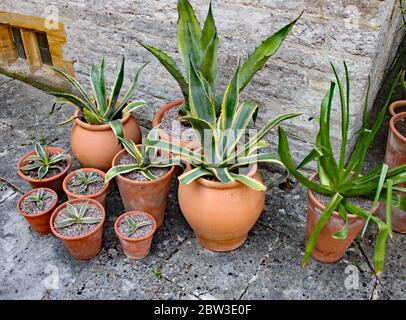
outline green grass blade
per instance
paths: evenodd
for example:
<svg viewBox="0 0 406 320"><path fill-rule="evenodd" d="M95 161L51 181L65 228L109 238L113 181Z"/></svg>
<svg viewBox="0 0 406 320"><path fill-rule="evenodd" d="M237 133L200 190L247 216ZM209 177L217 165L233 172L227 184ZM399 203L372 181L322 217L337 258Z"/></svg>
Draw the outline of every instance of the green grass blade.
<svg viewBox="0 0 406 320"><path fill-rule="evenodd" d="M298 170L302 168L312 161L317 159L322 156L323 156L323 153L316 147L311 150L311 151L297 167L296 169Z"/></svg>
<svg viewBox="0 0 406 320"><path fill-rule="evenodd" d="M388 227L389 235L392 236L392 199L393 185L393 181L389 179L388 181L387 179L387 190L386 209L386 223Z"/></svg>
<svg viewBox="0 0 406 320"><path fill-rule="evenodd" d="M334 239L343 240L347 238L349 229L349 222L348 215L344 206L340 203L338 207L338 211L342 220L343 220L344 224L343 228L336 232L333 237Z"/></svg>

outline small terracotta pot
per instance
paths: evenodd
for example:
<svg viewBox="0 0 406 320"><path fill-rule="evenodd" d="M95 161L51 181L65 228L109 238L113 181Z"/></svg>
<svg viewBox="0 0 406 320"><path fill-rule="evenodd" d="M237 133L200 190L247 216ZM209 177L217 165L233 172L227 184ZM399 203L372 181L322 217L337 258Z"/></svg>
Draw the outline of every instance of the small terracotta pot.
<svg viewBox="0 0 406 320"><path fill-rule="evenodd" d="M194 150L198 149L200 147L200 143L197 141L181 140L180 137L174 137L169 135L168 133L161 129L159 129L159 134L161 139L166 141L170 141L178 144L189 149ZM156 127L160 124L165 113L167 111L172 108L182 105L184 103L184 99L179 99L165 105L159 109L159 110L155 115L152 121L152 127Z"/></svg>
<svg viewBox="0 0 406 320"><path fill-rule="evenodd" d="M405 112L406 112L406 100L399 100L390 104L389 109L390 113L392 117L395 116L400 113Z"/></svg>
<svg viewBox="0 0 406 320"><path fill-rule="evenodd" d="M167 204L169 190L170 190L171 183L175 170L175 166L173 166L169 172L164 176L152 181L137 181L128 179L120 175L116 176L117 185L118 185L121 197L126 211L132 211L136 210L150 213L156 220L158 229L162 225ZM112 165L116 166L119 160L126 152L126 150L122 150L114 157Z"/></svg>
<svg viewBox="0 0 406 320"><path fill-rule="evenodd" d="M242 245L246 240L249 232L258 219L264 207L265 199L265 192L256 191L237 181L226 184L219 182L200 178L188 184L179 184L178 197L181 210L187 221L194 231L197 239L207 249L221 252L234 250ZM247 175L262 183L263 179L255 164ZM187 163L186 168L186 172L191 170L191 166Z"/></svg>
<svg viewBox="0 0 406 320"><path fill-rule="evenodd" d="M21 209L21 205L23 201L26 197L39 190L40 189L33 189L24 194L19 200L17 206L18 211L27 221L36 232L41 235L46 235L51 233L50 224L50 218L58 203L58 197L57 193L53 190L48 188L43 188L44 190L53 194L57 198L51 208L45 211L35 214L29 214L25 212Z"/></svg>
<svg viewBox="0 0 406 320"><path fill-rule="evenodd" d="M385 163L388 165L390 169L397 167L401 165L406 164L406 139L396 128L396 123L400 121L406 121L406 111L398 114L391 118L389 125L389 131L385 159ZM393 208L392 219L393 230L398 231L396 232L406 233L406 212L403 211L397 208ZM386 221L386 213L383 208L380 212L380 217ZM400 185L406 188L406 182Z"/></svg>
<svg viewBox="0 0 406 320"><path fill-rule="evenodd" d="M352 214L348 214L349 224L349 229L347 238L342 240L334 239L333 235L340 230L341 230L344 224L338 212L334 211L330 219L321 231L319 235L314 249L312 255L314 258L322 262L332 263L340 260L344 255L347 249L357 236L364 226L365 221ZM308 188L307 193L308 208L307 209L307 230L306 239L308 240L316 224L325 208L323 204L317 200L312 191ZM318 173L314 173L310 179L315 180ZM375 213L378 206L374 211Z"/></svg>
<svg viewBox="0 0 406 320"><path fill-rule="evenodd" d="M72 160L68 158L66 167L63 171L56 175L48 178L42 179L35 179L25 175L19 168L29 163L25 159L29 156L34 155L36 151L32 150L24 155L19 161L17 167L17 172L20 177L28 182L34 188L48 188L53 190L60 194L62 193L62 184L63 180L66 176L72 164ZM50 154L61 153L65 151L61 148L55 147L46 147L46 148Z"/></svg>
<svg viewBox="0 0 406 320"><path fill-rule="evenodd" d="M106 172L111 166L112 160L117 152L121 150L122 148L117 139L109 124L97 125L92 125L84 122L78 118L76 118L71 131L71 148L74 156L80 163L82 167L96 168ZM130 113L121 120L123 127L126 140L131 140L136 143L140 143L142 137L139 125L134 117ZM75 117L79 117L79 110L76 110Z"/></svg>
<svg viewBox="0 0 406 320"><path fill-rule="evenodd" d="M155 231L156 233L157 226L155 218L151 215L145 212L139 211L131 211L123 214L115 221L114 228L115 232L119 238L121 245L126 256L131 259L141 259L147 256L149 253L153 238ZM149 217L153 222L153 228L151 232L145 236L141 238L130 238L119 232L118 228L121 221L123 219L127 216L132 216L138 214L143 214Z"/></svg>
<svg viewBox="0 0 406 320"><path fill-rule="evenodd" d="M104 207L100 203L95 200L91 199L74 199L76 200L71 200L62 204L54 210L50 220L50 226L51 230L55 237L61 239L73 257L79 260L88 260L93 258L97 256L101 249L102 236L103 232L103 226L106 217ZM54 225L55 218L59 211L66 207L68 203L72 204L79 203L87 203L92 204L96 206L100 209L102 215L102 219L96 228L92 230L87 234L81 236L73 237L68 237L60 234L55 230Z"/></svg>
<svg viewBox="0 0 406 320"><path fill-rule="evenodd" d="M73 193L68 190L68 184L72 178L76 175L78 171L82 171L86 173L89 173L94 172L105 178L105 173L102 171L98 169L92 168L83 168L72 172L68 175L66 177L63 181L63 189L66 194L67 195L69 200L78 199L93 199L99 202L105 209L106 207L106 198L109 186L109 182L105 182L105 185L102 190L94 194L86 195L82 195Z"/></svg>

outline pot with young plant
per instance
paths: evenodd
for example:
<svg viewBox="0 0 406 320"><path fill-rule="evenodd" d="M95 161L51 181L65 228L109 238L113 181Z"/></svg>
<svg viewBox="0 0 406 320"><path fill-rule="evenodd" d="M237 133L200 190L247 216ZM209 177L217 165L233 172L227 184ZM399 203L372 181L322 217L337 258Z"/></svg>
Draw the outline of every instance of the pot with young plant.
<svg viewBox="0 0 406 320"><path fill-rule="evenodd" d="M145 105L144 101L130 101L136 89L140 73L145 66L144 64L137 72L130 86L122 98L120 98L120 93L123 85L125 60L123 56L119 71L110 95L108 96L105 74L105 60L103 58L99 68L94 65L91 66L90 77L90 82L93 92L90 96L80 83L68 74L56 68L53 69L60 74L70 82L78 94L74 95L69 92L48 92L58 98L52 110L54 110L56 104L70 104L77 108L73 116L61 123L64 124L74 121L71 133L71 148L75 157L80 163L82 167L95 168L106 171L111 167L111 162L116 153L122 149L117 137L125 138L136 143L141 143L141 133L140 128L136 120L132 114L133 111Z"/></svg>
<svg viewBox="0 0 406 320"><path fill-rule="evenodd" d="M310 255L322 262L336 262L342 258L346 250L361 231L363 236L370 221L378 226L374 254L375 273L383 272L387 240L391 232L391 214L392 206L399 206L402 202L400 196L392 193L399 188L398 184L406 181L406 165L389 170L387 164L382 164L370 172L361 174L368 148L381 125L388 107L394 89L394 85L386 102L373 126L369 129L368 118L368 103L369 85L366 96L362 125L354 151L347 162L345 162L348 143L349 122L350 118L349 95L350 82L347 67L344 62L346 81L345 91L336 69L332 63L332 67L337 80L331 86L321 105L319 131L314 148L304 160L297 166L292 159L285 131L279 127L279 155L284 164L293 176L307 188L308 207L307 214L307 242L304 259L304 265L308 264ZM342 138L338 163L335 157L330 138L330 119L332 108L332 103L336 86L338 86L341 105L342 122L341 126ZM317 161L317 171L308 179L298 170L312 161ZM378 201L387 202L387 219L386 223L374 215L379 207Z"/></svg>
<svg viewBox="0 0 406 320"><path fill-rule="evenodd" d="M119 238L121 245L126 256L131 259L142 259L149 254L154 234L157 228L157 224L155 219L151 214L140 211L133 211L122 214L116 221L114 227L115 232Z"/></svg>
<svg viewBox="0 0 406 320"><path fill-rule="evenodd" d="M113 159L112 167L106 174L106 181L110 181L115 176L126 211L134 211L134 210L147 212L155 217L158 229L163 222L170 188L176 165L181 165L180 160L174 157L169 157L160 154L158 150L148 147L144 144L138 145L131 141L120 139L125 149L119 152ZM156 139L159 135L157 127L149 132L148 138L152 139Z"/></svg>
<svg viewBox="0 0 406 320"><path fill-rule="evenodd" d="M57 205L58 201L58 195L54 190L46 188L41 188L35 189L29 191L22 196L18 202L17 207L18 212L23 216L35 231L41 235L46 235L51 233L50 224L50 218L53 212Z"/></svg>
<svg viewBox="0 0 406 320"><path fill-rule="evenodd" d="M88 198L96 200L106 208L106 198L109 186L109 182L105 180L105 174L103 171L93 168L82 168L70 173L63 181L63 188L69 200L78 199Z"/></svg>
<svg viewBox="0 0 406 320"><path fill-rule="evenodd" d="M247 127L257 109L257 105L250 102L239 104L239 67L236 71L224 95L220 116L216 117L216 107L212 90L200 72L191 61L190 91L189 103L192 115L186 118L192 125L203 149L198 152L185 148L178 144L160 139L146 139L143 143L181 157L187 164L185 173L178 177L180 182L178 194L180 209L194 231L199 242L209 250L218 251L230 251L236 249L244 243L250 230L254 225L262 212L264 205L266 188L258 168L258 163L263 162L275 163L283 166L276 155L269 153L257 153L258 149L268 145L263 139L271 129L283 121L298 116L298 114L289 114L280 116L273 120L267 122L265 126L250 136L249 141L244 141L247 131Z"/></svg>
<svg viewBox="0 0 406 320"><path fill-rule="evenodd" d="M216 103L216 112L220 113L224 92L214 92L219 78L218 65L218 50L220 42L214 17L211 2L203 27L198 19L192 6L188 0L179 0L177 7L178 11L177 34L177 46L186 76L182 72L176 61L168 54L162 50L144 43L139 43L156 57L177 82L183 95L183 99L178 99L163 106L156 114L152 122L153 127L160 125L160 137L165 140L174 142L195 151L199 146L199 140L194 133L191 124L187 119L192 115L190 105L189 62L190 57L194 64L213 92ZM239 91L244 90L254 76L277 51L296 23L298 18L264 40L248 57L240 69Z"/></svg>
<svg viewBox="0 0 406 320"><path fill-rule="evenodd" d="M88 260L97 256L101 249L102 236L103 232L103 226L105 219L105 209L99 202L93 199L74 199L60 205L53 213L50 220L50 227L55 237L61 239L73 257L79 260Z"/></svg>
<svg viewBox="0 0 406 320"><path fill-rule="evenodd" d="M58 193L62 193L62 182L66 175L72 164L71 158L62 148L47 146L43 147L40 143L36 142L33 150L24 155L19 161L17 167L17 172L20 177L25 180L34 188L50 188Z"/></svg>

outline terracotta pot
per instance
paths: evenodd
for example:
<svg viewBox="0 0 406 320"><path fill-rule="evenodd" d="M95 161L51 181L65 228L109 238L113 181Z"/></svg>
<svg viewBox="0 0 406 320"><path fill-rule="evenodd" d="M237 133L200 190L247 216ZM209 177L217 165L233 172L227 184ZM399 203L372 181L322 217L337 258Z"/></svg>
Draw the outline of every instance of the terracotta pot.
<svg viewBox="0 0 406 320"><path fill-rule="evenodd" d="M316 259L323 262L331 263L339 261L343 256L348 248L357 236L364 226L365 221L352 214L348 214L349 224L349 230L347 238L342 240L334 239L333 235L340 230L341 230L344 224L338 212L334 211L330 219L321 231L318 237L315 247L311 255ZM317 200L312 191L308 188L307 193L308 208L307 209L307 230L306 239L308 240L316 224L325 208L325 207L321 202ZM317 173L314 173L310 179L313 180L317 177ZM378 206L374 211L375 213Z"/></svg>
<svg viewBox="0 0 406 320"><path fill-rule="evenodd" d="M132 211L136 210L150 213L156 220L158 229L162 225L167 204L169 190L170 190L171 183L175 170L175 166L173 166L169 172L164 176L152 181L137 181L128 179L120 175L116 176L117 185L118 185L121 197L126 211ZM113 158L113 166L117 165L119 160L126 152L126 150L122 150Z"/></svg>
<svg viewBox="0 0 406 320"><path fill-rule="evenodd" d="M389 126L389 132L386 150L385 162L389 167L391 169L397 167L401 165L406 164L406 138L399 132L395 126L397 122L402 121L406 121L406 111L398 114L391 118ZM398 231L396 232L406 233L406 212L396 208L393 208L392 217L393 230ZM380 212L380 217L386 221L386 213L383 208ZM406 188L406 182L400 185Z"/></svg>
<svg viewBox="0 0 406 320"><path fill-rule="evenodd" d="M35 179L25 175L19 168L22 167L28 163L25 159L29 156L34 155L36 151L32 150L24 155L19 161L17 167L17 172L20 177L28 182L34 188L48 188L53 190L60 194L62 193L62 184L63 180L66 176L72 164L72 160L68 158L66 167L63 171L56 175L51 177L39 180L40 179ZM46 148L50 154L61 153L65 151L61 148L55 147L46 147Z"/></svg>
<svg viewBox="0 0 406 320"><path fill-rule="evenodd" d="M219 182L200 178L188 184L179 184L178 197L181 210L187 221L194 231L197 239L203 246L210 250L222 252L234 250L242 245L246 240L249 232L258 219L264 207L265 199L265 192L256 191L237 181L226 184ZM247 175L263 183L262 177L255 164ZM186 164L186 172L191 170L190 165Z"/></svg>
<svg viewBox="0 0 406 320"><path fill-rule="evenodd" d="M70 180L75 176L78 171L82 171L86 173L89 173L94 172L105 178L105 174L103 171L93 168L83 168L72 172L68 175L66 177L63 182L63 189L67 196L68 196L68 200L79 199L93 199L99 202L105 209L106 207L106 198L109 186L109 182L105 182L105 185L102 190L94 194L86 195L82 195L73 193L69 191L67 187Z"/></svg>
<svg viewBox="0 0 406 320"><path fill-rule="evenodd" d="M406 100L399 100L390 104L389 109L390 113L392 117L395 116L400 113L405 112L406 112Z"/></svg>
<svg viewBox="0 0 406 320"><path fill-rule="evenodd" d="M26 197L39 190L40 189L34 189L29 191L22 196L19 200L17 206L18 211L27 221L36 232L41 235L46 235L51 233L50 224L50 218L58 203L58 197L57 193L53 190L48 188L43 188L44 190L49 192L53 194L56 198L51 208L42 212L35 214L29 214L25 212L21 209L21 205L23 201Z"/></svg>
<svg viewBox="0 0 406 320"><path fill-rule="evenodd" d="M119 238L121 245L126 256L131 259L141 259L147 256L149 253L153 238L154 233L156 232L157 226L155 218L151 215L145 212L139 211L131 211L123 214L115 221L114 228L115 232ZM145 236L141 238L130 238L119 232L118 228L121 221L124 217L136 215L137 214L144 214L148 216L153 222L153 228L151 232Z"/></svg>
<svg viewBox="0 0 406 320"><path fill-rule="evenodd" d="M71 200L62 204L54 210L50 220L50 224L51 230L55 237L61 239L73 257L79 260L88 260L93 258L97 256L101 249L102 236L103 232L103 226L106 217L104 207L98 202L92 199L74 199L76 200ZM73 204L78 203L87 203L92 204L96 206L100 209L102 215L102 219L98 226L85 235L73 237L70 237L62 235L57 232L54 227L54 223L56 216L59 212L61 210L66 207L67 203Z"/></svg>
<svg viewBox="0 0 406 320"><path fill-rule="evenodd" d="M112 160L117 152L121 150L122 148L117 139L109 124L99 125L92 125L84 122L77 118L76 118L71 131L71 148L75 157L80 163L82 167L96 168L106 172L111 166ZM123 125L124 132L126 140L131 140L136 143L140 143L142 137L139 125L134 117L130 114L127 114L121 121ZM79 110L76 110L75 117L79 117Z"/></svg>
<svg viewBox="0 0 406 320"><path fill-rule="evenodd" d="M194 150L198 149L200 147L200 143L197 141L182 140L180 137L174 137L169 135L168 133L161 129L159 129L159 134L161 139L167 141L171 141L189 149ZM159 109L159 110L155 115L152 121L152 126L154 127L158 126L161 122L165 112L172 108L182 105L185 101L183 99L179 99L165 105Z"/></svg>

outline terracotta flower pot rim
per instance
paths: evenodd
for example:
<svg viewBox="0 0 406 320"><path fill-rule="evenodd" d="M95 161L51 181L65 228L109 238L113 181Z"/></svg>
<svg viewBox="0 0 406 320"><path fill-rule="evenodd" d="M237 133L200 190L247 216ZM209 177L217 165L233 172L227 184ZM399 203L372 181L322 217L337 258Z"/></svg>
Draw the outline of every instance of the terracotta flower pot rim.
<svg viewBox="0 0 406 320"><path fill-rule="evenodd" d="M406 100L400 100L393 102L390 104L389 109L391 116L396 116L398 113L395 112L396 108L404 106L406 106Z"/></svg>
<svg viewBox="0 0 406 320"><path fill-rule="evenodd" d="M114 230L118 237L127 241L132 242L137 242L145 240L150 238L155 234L157 227L156 219L150 214L146 212L142 211L135 210L133 211L126 212L120 215L116 220L114 226ZM138 214L143 214L149 217L153 223L153 228L148 234L143 237L139 238L131 238L127 236L120 232L118 228L121 221L124 217L129 216L137 215Z"/></svg>
<svg viewBox="0 0 406 320"><path fill-rule="evenodd" d="M68 172L72 164L72 159L67 159L67 165L64 170L59 173L58 174L48 178L40 179L35 179L28 176L24 174L20 168L22 167L24 162L27 157L32 155L35 154L35 150L32 150L24 155L18 162L17 172L20 177L30 182L37 183L45 183L50 182L59 178ZM54 154L64 152L64 149L57 147L46 147L47 151Z"/></svg>
<svg viewBox="0 0 406 320"><path fill-rule="evenodd" d="M87 198L83 199L76 199L70 200L58 206L54 211L50 219L50 227L52 232L56 237L61 239L63 240L74 241L83 239L87 237L96 233L104 224L106 216L104 207L97 201L93 199ZM102 219L96 227L88 233L84 234L85 235L70 237L62 235L56 231L53 225L56 216L62 209L66 207L69 202L69 204L82 203L90 203L95 205L99 208L102 215Z"/></svg>
<svg viewBox="0 0 406 320"><path fill-rule="evenodd" d="M87 173L92 172L94 172L100 175L104 178L105 178L105 172L95 168L80 168L68 174L63 181L62 186L65 193L69 196L74 197L78 199L82 199L95 198L101 195L106 192L109 186L109 181L104 181L105 185L104 186L101 190L94 194L82 195L74 193L68 190L67 186L70 180L75 176L78 171L83 171Z"/></svg>
<svg viewBox="0 0 406 320"><path fill-rule="evenodd" d="M58 196L56 192L54 190L47 188L43 187L45 188L36 188L29 191L23 194L20 198L17 204L17 208L21 215L22 215L29 218L32 217L38 217L43 215L47 213L54 208L58 201ZM39 189L43 189L48 192L52 193L55 197L55 199L50 208L50 209L45 210L35 214L28 214L23 211L20 206L24 199L31 194L39 190Z"/></svg>
<svg viewBox="0 0 406 320"><path fill-rule="evenodd" d="M395 125L398 121L402 119L406 119L406 112L401 112L403 113L399 113L392 117L390 121L390 130L394 133L396 137L402 141L404 143L406 143L406 137L405 137L397 130Z"/></svg>
<svg viewBox="0 0 406 320"><path fill-rule="evenodd" d="M112 130L109 124L105 124L95 125L87 123L81 120L79 116L80 110L76 110L74 114L75 118L75 123L81 127L90 131L107 131ZM123 125L129 120L132 115L133 114L129 113L122 118L120 120Z"/></svg>
<svg viewBox="0 0 406 320"><path fill-rule="evenodd" d="M120 175L116 176L118 177L124 181L135 184L144 185L153 184L161 181L166 179L167 178L173 173L175 169L175 165L173 165L167 174L163 175L165 176L158 177L158 179L151 181L150 180L146 181L142 181L132 180ZM114 167L123 153L128 152L124 149L118 152L113 159L112 164L113 168ZM137 145L138 148L141 145Z"/></svg>
<svg viewBox="0 0 406 320"><path fill-rule="evenodd" d="M162 106L154 116L152 122L152 127L155 127L159 125L166 111L167 111L170 109L180 105L184 103L184 99L182 97L181 99L177 99ZM159 130L163 132L165 131L161 130ZM165 133L167 136L166 132Z"/></svg>

